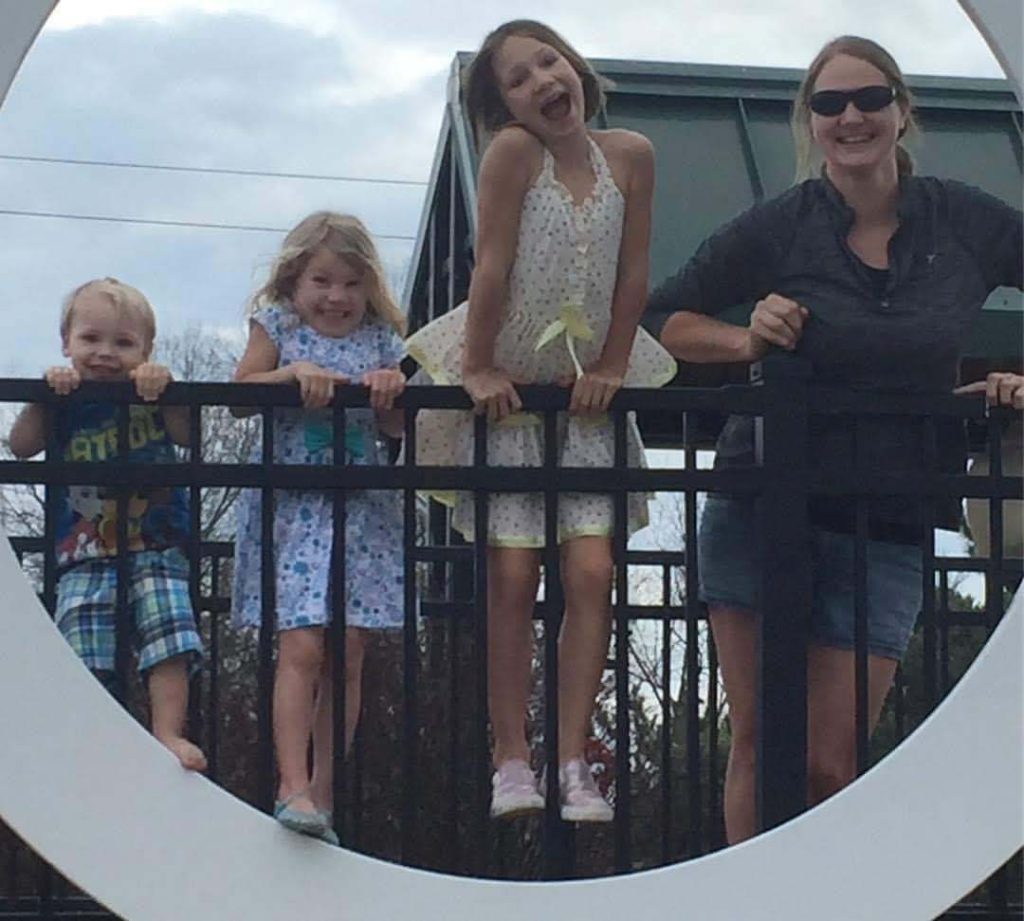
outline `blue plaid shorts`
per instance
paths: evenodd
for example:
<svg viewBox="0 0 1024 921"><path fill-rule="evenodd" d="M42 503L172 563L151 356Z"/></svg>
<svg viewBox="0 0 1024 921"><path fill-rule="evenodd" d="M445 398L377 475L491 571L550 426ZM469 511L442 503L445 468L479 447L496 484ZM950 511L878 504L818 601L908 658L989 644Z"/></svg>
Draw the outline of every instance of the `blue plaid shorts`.
<svg viewBox="0 0 1024 921"><path fill-rule="evenodd" d="M144 672L163 661L179 655L188 654L194 670L202 657L202 647L190 599L187 560L179 548L164 550L131 552L128 561L129 583L127 595L132 624L132 642L138 653L138 671ZM115 560L103 559L81 562L62 575L58 581L55 620L59 630L88 668L95 670L111 671L115 668L117 564Z"/></svg>

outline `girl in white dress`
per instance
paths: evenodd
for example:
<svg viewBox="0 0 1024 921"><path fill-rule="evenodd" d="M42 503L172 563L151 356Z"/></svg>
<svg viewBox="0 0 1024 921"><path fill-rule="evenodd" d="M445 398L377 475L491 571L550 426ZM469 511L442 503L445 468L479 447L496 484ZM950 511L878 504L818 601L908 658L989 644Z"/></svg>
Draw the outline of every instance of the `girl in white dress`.
<svg viewBox="0 0 1024 921"><path fill-rule="evenodd" d="M575 467L610 467L613 462L613 427L605 410L620 386L661 386L674 376L676 364L664 349L638 327L647 292L653 165L652 147L645 137L625 130L590 131L585 126L604 101L599 79L584 59L548 26L520 19L501 26L488 36L466 74L466 106L478 127L494 134L479 167L476 260L467 303L427 326L406 342L408 351L436 384L462 384L488 422L487 461L498 466L540 466L543 461L543 417L522 411L514 383L561 383L572 388L569 415L558 420L558 463ZM540 550L544 545L544 499L540 494L493 493L488 514L489 709L494 739L492 816L511 815L543 808L524 731L532 655L531 618L539 581ZM559 760L563 818L570 821L609 821L613 811L595 786L582 755L609 643L614 505L609 495L562 494L558 511L561 569L566 605L559 650ZM417 421L417 462L423 464L472 464L472 417L468 412L422 410ZM472 496L454 495L453 523L469 540L475 537ZM646 497L633 494L628 504L628 533L646 525ZM643 465L642 446L634 419L627 420L629 464Z"/></svg>

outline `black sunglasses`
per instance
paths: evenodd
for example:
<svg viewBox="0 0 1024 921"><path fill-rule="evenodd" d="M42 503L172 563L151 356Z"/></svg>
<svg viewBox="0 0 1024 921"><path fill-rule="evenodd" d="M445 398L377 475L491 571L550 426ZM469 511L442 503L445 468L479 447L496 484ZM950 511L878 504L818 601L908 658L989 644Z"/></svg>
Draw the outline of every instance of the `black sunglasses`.
<svg viewBox="0 0 1024 921"><path fill-rule="evenodd" d="M878 112L893 102L895 95L893 87L886 85L872 85L849 91L833 90L824 90L813 93L809 101L810 110L821 116L832 117L842 114L850 102L862 113Z"/></svg>

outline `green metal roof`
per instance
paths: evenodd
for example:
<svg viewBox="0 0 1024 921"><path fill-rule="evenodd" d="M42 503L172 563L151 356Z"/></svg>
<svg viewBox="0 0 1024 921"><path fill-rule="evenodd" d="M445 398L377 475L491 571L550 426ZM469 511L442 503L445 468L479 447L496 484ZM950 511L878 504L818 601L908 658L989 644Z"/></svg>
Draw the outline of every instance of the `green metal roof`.
<svg viewBox="0 0 1024 921"><path fill-rule="evenodd" d="M596 70L615 83L607 94L607 109L594 120L601 127L621 127L641 131L655 144L657 170L651 254L651 286L678 270L711 231L761 198L774 196L793 184L795 161L789 125L790 106L803 72L798 70L593 59ZM921 136L911 147L920 173L969 181L1019 208L1022 198L1022 117L1008 81L922 76L907 78L915 97ZM457 89L457 75L470 56L461 52L453 63L446 109L428 196L405 295L413 329L459 302L466 294L476 208L475 179L478 157ZM965 353L972 357L1019 361L1022 349L1024 306L1020 292L1002 288L989 299ZM740 321L743 307L732 315Z"/></svg>

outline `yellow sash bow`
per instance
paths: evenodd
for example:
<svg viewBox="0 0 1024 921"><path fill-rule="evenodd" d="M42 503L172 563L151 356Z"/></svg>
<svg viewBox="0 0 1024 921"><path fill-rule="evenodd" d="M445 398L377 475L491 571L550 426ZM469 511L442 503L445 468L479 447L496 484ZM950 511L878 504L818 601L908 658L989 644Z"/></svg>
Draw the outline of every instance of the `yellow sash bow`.
<svg viewBox="0 0 1024 921"><path fill-rule="evenodd" d="M580 303L568 303L563 306L557 319L553 320L541 333L535 345L535 351L539 351L563 334L577 377L582 376L583 370L575 349L576 339L588 342L593 339L594 334L587 322Z"/></svg>

